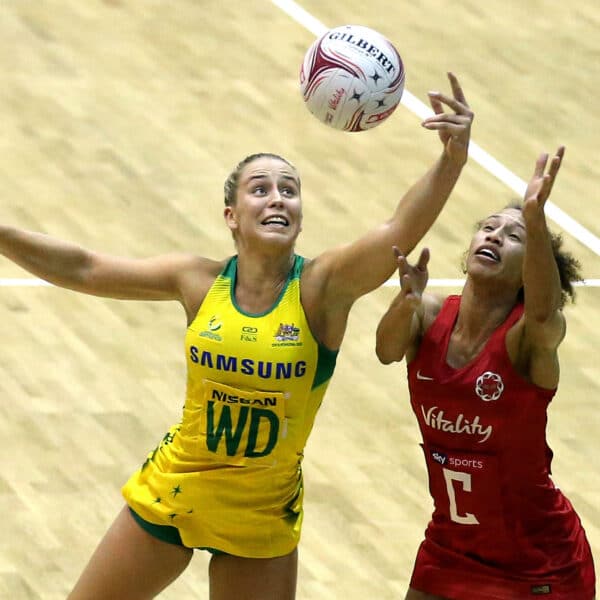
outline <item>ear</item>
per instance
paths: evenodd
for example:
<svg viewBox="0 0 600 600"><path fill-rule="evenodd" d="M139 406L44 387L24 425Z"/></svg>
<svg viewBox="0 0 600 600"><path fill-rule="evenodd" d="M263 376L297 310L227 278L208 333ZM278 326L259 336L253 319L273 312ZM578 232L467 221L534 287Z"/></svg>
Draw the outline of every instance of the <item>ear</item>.
<svg viewBox="0 0 600 600"><path fill-rule="evenodd" d="M223 213L227 225L232 232L236 230L238 226L237 218L233 209L231 206L226 206Z"/></svg>
<svg viewBox="0 0 600 600"><path fill-rule="evenodd" d="M467 274L467 262L469 254L469 249L468 249L462 253L461 262L460 266L462 274Z"/></svg>

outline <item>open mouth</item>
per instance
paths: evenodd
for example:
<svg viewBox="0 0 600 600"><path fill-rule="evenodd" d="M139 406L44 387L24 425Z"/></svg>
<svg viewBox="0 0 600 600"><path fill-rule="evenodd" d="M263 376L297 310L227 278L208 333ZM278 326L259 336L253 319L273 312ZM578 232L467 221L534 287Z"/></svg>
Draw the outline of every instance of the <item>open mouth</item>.
<svg viewBox="0 0 600 600"><path fill-rule="evenodd" d="M494 261L495 262L500 262L500 257L498 253L494 250L488 247L483 247L478 250L475 254L478 256L482 256Z"/></svg>
<svg viewBox="0 0 600 600"><path fill-rule="evenodd" d="M284 217L279 215L275 215L266 218L260 223L263 225L273 225L283 227L289 226L289 221Z"/></svg>

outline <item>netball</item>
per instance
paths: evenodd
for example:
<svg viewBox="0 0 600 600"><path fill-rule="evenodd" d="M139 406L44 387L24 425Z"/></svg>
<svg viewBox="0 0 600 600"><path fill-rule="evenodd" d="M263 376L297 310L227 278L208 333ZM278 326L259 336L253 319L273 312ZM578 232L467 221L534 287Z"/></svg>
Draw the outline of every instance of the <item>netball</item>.
<svg viewBox="0 0 600 600"><path fill-rule="evenodd" d="M312 44L306 53L300 71L300 88L307 107L312 114L325 124L342 131L359 132L374 128L386 120L394 111L400 102L404 88L405 74L402 59L393 44L380 33L364 26L346 25L328 30Z"/></svg>

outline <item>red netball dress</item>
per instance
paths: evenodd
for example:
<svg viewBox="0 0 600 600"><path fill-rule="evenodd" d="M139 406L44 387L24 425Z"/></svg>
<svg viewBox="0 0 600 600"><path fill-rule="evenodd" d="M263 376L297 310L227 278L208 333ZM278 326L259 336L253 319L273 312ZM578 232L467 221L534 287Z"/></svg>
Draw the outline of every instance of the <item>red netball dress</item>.
<svg viewBox="0 0 600 600"><path fill-rule="evenodd" d="M582 525L570 502L555 486L550 477L552 453L546 442L547 408L556 391L541 388L525 380L513 368L506 349L505 335L523 314L523 304L516 305L504 323L495 330L480 355L461 368L455 369L446 364L447 349L460 305L460 296L450 296L422 339L418 353L408 366L408 379L412 406L421 430L434 511L416 559L411 588L459 600L509 600L546 597L550 600L593 600L595 580L592 556Z"/></svg>

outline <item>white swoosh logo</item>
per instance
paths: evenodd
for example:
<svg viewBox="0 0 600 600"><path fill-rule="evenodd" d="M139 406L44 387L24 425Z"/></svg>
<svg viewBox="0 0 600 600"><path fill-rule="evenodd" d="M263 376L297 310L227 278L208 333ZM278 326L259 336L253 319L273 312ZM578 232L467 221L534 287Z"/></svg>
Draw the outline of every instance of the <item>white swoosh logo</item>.
<svg viewBox="0 0 600 600"><path fill-rule="evenodd" d="M421 374L420 370L418 370L417 375L417 379L419 380L430 381L434 381L434 378L426 376Z"/></svg>

